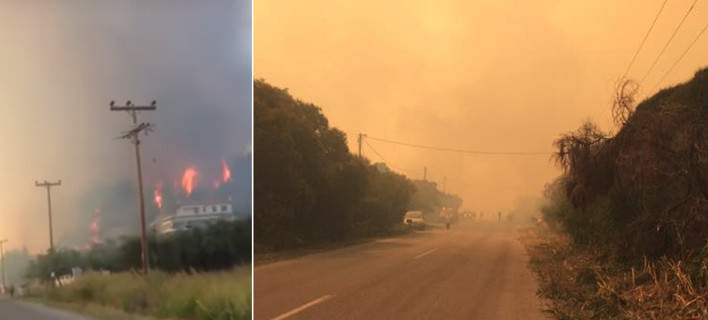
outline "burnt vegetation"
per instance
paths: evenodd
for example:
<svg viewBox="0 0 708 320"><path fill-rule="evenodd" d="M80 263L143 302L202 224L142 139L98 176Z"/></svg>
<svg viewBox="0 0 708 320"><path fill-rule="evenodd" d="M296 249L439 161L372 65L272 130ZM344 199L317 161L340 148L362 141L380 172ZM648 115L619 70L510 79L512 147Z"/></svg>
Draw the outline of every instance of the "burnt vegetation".
<svg viewBox="0 0 708 320"><path fill-rule="evenodd" d="M627 89L631 84L619 86L613 113L620 129L616 135L610 136L588 122L575 132L565 134L555 142L557 149L556 159L565 173L558 183L574 209L561 217L560 221L579 244L604 243L620 256L630 259L641 259L644 255L653 258L662 256L679 257L696 253L704 248L708 226L708 68L698 72L692 81L662 91L638 105L635 111L630 108L637 87Z"/></svg>
<svg viewBox="0 0 708 320"><path fill-rule="evenodd" d="M630 81L621 82L617 87L612 113L619 130L614 136L603 132L588 121L577 130L563 135L555 143L557 151L554 158L565 173L546 188L547 204L541 209L548 225L566 234L570 242L555 241L532 247L542 283L541 293L555 301L551 311L561 318L695 319L708 316L708 244L708 68L697 72L691 81L663 90L633 108L638 86Z"/></svg>

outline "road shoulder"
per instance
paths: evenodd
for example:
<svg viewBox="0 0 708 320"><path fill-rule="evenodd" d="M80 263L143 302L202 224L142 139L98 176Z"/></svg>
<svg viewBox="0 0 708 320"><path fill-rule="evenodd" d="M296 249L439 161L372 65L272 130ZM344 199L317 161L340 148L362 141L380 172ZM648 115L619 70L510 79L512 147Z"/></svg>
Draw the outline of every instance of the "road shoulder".
<svg viewBox="0 0 708 320"><path fill-rule="evenodd" d="M312 255L371 243L376 241L390 239L401 239L409 237L414 237L425 233L427 231L422 231L414 230L410 228L406 228L388 234L355 239L345 241L322 244L308 246L300 248L272 252L256 253L254 257L254 268L256 268L282 261L290 260ZM430 226L424 230L430 230L439 228L435 226Z"/></svg>
<svg viewBox="0 0 708 320"><path fill-rule="evenodd" d="M66 316L74 316L78 320L154 320L155 318L139 315L127 313L117 309L90 303L85 304L77 303L63 303L33 298L28 298L17 301L31 308L42 309L48 310L49 312L60 313Z"/></svg>

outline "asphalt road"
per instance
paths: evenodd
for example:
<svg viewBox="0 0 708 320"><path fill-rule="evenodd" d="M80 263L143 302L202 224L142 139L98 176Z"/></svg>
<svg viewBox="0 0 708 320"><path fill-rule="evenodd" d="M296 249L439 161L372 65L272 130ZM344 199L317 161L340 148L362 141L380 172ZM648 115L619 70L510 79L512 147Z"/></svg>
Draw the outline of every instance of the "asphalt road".
<svg viewBox="0 0 708 320"><path fill-rule="evenodd" d="M0 296L0 320L90 320L90 318L73 314L66 312L53 309L39 305L15 300Z"/></svg>
<svg viewBox="0 0 708 320"><path fill-rule="evenodd" d="M402 237L379 240L363 244L255 267L254 308L255 319L367 319L492 319L496 320L519 319L546 319L540 310L541 305L536 295L535 279L527 267L528 256L518 239L519 235L516 227L489 221L453 225L451 230L438 229L421 232Z"/></svg>

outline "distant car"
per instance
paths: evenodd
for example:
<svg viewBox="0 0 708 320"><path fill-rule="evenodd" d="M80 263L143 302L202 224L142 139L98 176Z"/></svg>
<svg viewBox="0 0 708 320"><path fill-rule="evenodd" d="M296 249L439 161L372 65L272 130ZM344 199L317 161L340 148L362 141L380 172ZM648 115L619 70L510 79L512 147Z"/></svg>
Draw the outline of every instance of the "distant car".
<svg viewBox="0 0 708 320"><path fill-rule="evenodd" d="M423 217L423 213L420 211L408 211L405 215L403 221L403 223L409 226L419 228L425 228L426 223Z"/></svg>

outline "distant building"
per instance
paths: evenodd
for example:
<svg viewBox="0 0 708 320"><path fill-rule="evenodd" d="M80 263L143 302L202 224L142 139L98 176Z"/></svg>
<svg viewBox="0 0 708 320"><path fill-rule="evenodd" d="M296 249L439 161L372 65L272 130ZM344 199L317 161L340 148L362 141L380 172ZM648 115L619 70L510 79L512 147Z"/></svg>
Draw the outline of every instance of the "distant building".
<svg viewBox="0 0 708 320"><path fill-rule="evenodd" d="M186 205L179 207L174 215L170 215L165 217L159 218L152 224L152 228L155 233L159 235L163 235L181 231L190 230L196 228L204 228L214 223L221 221L234 221L236 217L231 203L217 203L215 204L204 204Z"/></svg>

